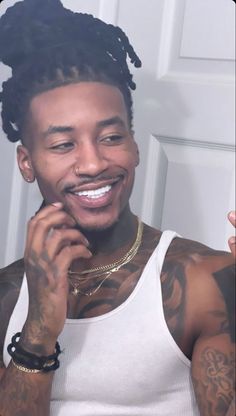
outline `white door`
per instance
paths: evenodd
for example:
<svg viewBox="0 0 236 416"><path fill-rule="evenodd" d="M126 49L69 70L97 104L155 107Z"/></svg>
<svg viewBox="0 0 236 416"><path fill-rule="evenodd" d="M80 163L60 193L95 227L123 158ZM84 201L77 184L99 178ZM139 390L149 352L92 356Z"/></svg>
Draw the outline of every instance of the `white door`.
<svg viewBox="0 0 236 416"><path fill-rule="evenodd" d="M135 71L137 90L134 95L135 127L135 136L140 148L141 163L137 171L136 183L131 201L133 210L148 223L162 229L173 229L186 237L198 240L215 248L223 249L227 247L227 238L232 232L226 221L226 213L234 206L234 155L233 151L234 131L234 2L230 0L147 0L62 0L65 6L74 10L91 13L106 21L121 26L127 34L143 62L143 68ZM25 226L27 219L33 214L40 204L41 199L37 187L23 183L14 160L14 146L4 139L1 131L0 153L1 197L0 235L0 268L23 254ZM4 0L0 6L0 14L4 13L5 9L16 2L13 0ZM0 79L4 81L9 73L8 69L0 66Z"/></svg>
<svg viewBox="0 0 236 416"><path fill-rule="evenodd" d="M143 60L143 71L137 71L136 116L136 133L142 152L143 163L138 173L136 190L133 201L145 221L162 229L174 229L184 236L201 241L215 248L227 248L227 238L232 230L227 226L226 214L234 205L234 155L233 151L235 114L234 109L234 49L235 5L232 0L150 0L146 2L133 0L122 4L120 12L121 18L119 23L125 26ZM146 7L136 7L142 4ZM130 24L134 20L135 25Z"/></svg>

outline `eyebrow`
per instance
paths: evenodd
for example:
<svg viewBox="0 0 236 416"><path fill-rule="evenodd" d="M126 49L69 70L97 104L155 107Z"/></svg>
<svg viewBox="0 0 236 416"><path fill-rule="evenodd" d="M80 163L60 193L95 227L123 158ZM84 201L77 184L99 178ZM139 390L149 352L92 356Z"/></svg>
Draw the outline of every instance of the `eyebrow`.
<svg viewBox="0 0 236 416"><path fill-rule="evenodd" d="M47 130L42 133L43 138L47 138L48 136L60 133L66 133L71 132L75 129L73 127L69 126L58 126L54 125L56 126L49 126Z"/></svg>
<svg viewBox="0 0 236 416"><path fill-rule="evenodd" d="M120 125L121 127L125 127L125 122L118 116L114 116L114 117L104 120L99 121L97 124L98 127L105 127L113 125Z"/></svg>
<svg viewBox="0 0 236 416"><path fill-rule="evenodd" d="M63 126L57 125L59 126L53 125L55 126L49 126L47 130L42 133L43 138L47 138L49 136L60 133L68 133L72 132L76 129L75 128L71 126ZM96 123L96 127L100 128L103 127L108 127L114 125L118 125L122 127L125 127L125 123L119 116L115 116L108 119L103 120L99 121Z"/></svg>

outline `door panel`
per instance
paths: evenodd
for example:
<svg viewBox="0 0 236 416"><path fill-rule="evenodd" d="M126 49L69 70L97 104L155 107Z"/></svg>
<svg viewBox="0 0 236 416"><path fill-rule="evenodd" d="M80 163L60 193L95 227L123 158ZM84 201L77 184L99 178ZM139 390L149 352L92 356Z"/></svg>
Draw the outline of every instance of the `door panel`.
<svg viewBox="0 0 236 416"><path fill-rule="evenodd" d="M194 233L195 239L222 250L222 241L226 241L229 230L225 228L224 222L219 222L217 218L222 218L232 205L232 191L234 187L234 175L232 174L234 166L234 157L233 146L186 140L151 136L149 144L149 165L147 170L142 215L146 222L151 222L155 227L163 229L169 228L174 229L183 236L192 239ZM221 202L215 205L216 200Z"/></svg>

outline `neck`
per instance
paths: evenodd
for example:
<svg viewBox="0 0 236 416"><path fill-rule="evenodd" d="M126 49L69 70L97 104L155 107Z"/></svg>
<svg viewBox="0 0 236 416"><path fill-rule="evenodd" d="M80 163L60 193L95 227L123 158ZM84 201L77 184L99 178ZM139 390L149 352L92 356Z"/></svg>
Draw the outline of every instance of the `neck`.
<svg viewBox="0 0 236 416"><path fill-rule="evenodd" d="M108 229L99 231L91 231L81 230L90 243L90 251L94 254L91 259L83 261L79 260L74 262L72 269L82 268L88 268L111 262L124 255L129 249L136 239L138 222L137 221L137 217L132 214L129 209L125 212L123 212L117 222L113 226Z"/></svg>
<svg viewBox="0 0 236 416"><path fill-rule="evenodd" d="M86 237L90 243L90 249L94 255L100 254L104 254L108 255L112 253L116 250L121 248L125 245L131 243L135 238L137 230L137 220L135 216L130 212L128 213L123 213L120 217L117 222L107 229L103 230L90 231L82 230L83 233Z"/></svg>

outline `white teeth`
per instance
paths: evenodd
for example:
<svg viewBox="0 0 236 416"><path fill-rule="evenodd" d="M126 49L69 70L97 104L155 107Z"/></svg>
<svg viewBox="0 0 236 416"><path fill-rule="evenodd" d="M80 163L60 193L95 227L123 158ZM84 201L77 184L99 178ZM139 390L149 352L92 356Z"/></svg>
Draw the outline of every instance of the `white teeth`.
<svg viewBox="0 0 236 416"><path fill-rule="evenodd" d="M111 187L111 185L107 185L107 186L94 190L90 190L78 192L74 193L79 196L84 196L88 197L92 199L100 198L102 196L106 193L110 191Z"/></svg>

